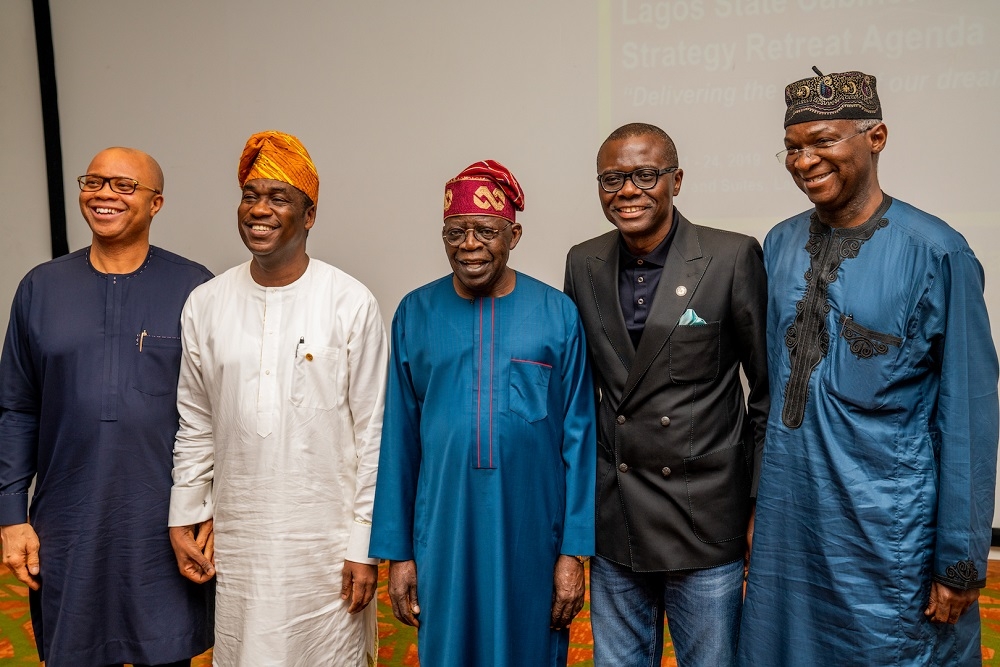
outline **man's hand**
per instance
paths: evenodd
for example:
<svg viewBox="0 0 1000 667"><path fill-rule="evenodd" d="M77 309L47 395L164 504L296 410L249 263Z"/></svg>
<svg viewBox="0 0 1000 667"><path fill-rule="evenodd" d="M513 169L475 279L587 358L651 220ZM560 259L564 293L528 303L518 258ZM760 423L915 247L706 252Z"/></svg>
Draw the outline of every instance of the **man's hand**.
<svg viewBox="0 0 1000 667"><path fill-rule="evenodd" d="M39 541L36 533L28 523L6 525L0 528L0 539L2 543L3 562L19 581L27 585L33 590L38 590L40 586L38 576L40 571L39 554Z"/></svg>
<svg viewBox="0 0 1000 667"><path fill-rule="evenodd" d="M394 615L398 620L407 625L419 628L420 624L418 617L420 610L417 595L417 578L415 560L406 561L390 561L389 569L388 590Z"/></svg>
<svg viewBox="0 0 1000 667"><path fill-rule="evenodd" d="M214 519L209 519L196 525L171 527L169 531L170 539L181 574L188 579L196 583L205 583L215 576L214 559Z"/></svg>
<svg viewBox="0 0 1000 667"><path fill-rule="evenodd" d="M553 629L562 629L568 627L573 619L583 607L585 591L584 564L572 556L560 555L556 563L554 571L554 585L550 624Z"/></svg>
<svg viewBox="0 0 1000 667"><path fill-rule="evenodd" d="M980 594L980 589L972 589L964 590L953 588L935 581L931 587L929 603L924 613L932 622L955 624L961 615L967 611L978 598Z"/></svg>
<svg viewBox="0 0 1000 667"><path fill-rule="evenodd" d="M345 560L342 577L341 599L349 602L348 612L354 614L363 610L374 597L377 585L377 565L364 564Z"/></svg>

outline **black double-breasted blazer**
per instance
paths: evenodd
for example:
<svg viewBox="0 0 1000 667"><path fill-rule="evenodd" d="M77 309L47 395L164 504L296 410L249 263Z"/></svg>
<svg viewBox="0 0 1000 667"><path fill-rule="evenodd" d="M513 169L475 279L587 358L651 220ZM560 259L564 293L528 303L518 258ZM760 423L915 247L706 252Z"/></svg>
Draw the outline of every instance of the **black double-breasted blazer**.
<svg viewBox="0 0 1000 667"><path fill-rule="evenodd" d="M745 535L755 493L769 405L766 346L766 283L761 247L752 236L693 225L678 213L675 233L638 347L634 347L624 322L618 288L620 233L616 230L573 247L567 257L565 291L578 307L584 325L598 404L598 449L596 503L596 550L599 555L640 572L710 568L742 558L746 549ZM706 324L678 325L685 310L692 309ZM745 400L740 366L749 382L749 401Z"/></svg>

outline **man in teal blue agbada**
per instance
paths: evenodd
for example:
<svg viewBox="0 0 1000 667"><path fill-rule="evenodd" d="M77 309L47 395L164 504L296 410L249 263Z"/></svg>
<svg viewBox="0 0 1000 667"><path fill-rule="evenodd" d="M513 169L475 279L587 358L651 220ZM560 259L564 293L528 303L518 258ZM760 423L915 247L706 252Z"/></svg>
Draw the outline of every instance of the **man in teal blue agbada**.
<svg viewBox="0 0 1000 667"><path fill-rule="evenodd" d="M765 444L740 641L740 663L749 667L776 667L823 664L978 666L981 662L978 592L985 584L994 500L998 432L997 359L983 296L985 272L964 238L943 221L881 191L877 162L888 141L874 77L859 71L817 75L786 87L785 148L777 157L814 207L778 224L768 233L763 250L768 277L768 356L772 403Z"/></svg>
<svg viewBox="0 0 1000 667"><path fill-rule="evenodd" d="M420 663L438 667L479 665L560 667L566 665L570 622L584 604L584 558L593 554L596 445L593 386L587 364L583 330L575 306L562 293L507 266L507 259L523 233L514 212L523 209L523 192L511 173L500 164L487 159L470 166L445 186L443 238L453 273L411 292L402 300L392 323L392 351L369 555L390 560L389 593L397 619L417 627Z"/></svg>

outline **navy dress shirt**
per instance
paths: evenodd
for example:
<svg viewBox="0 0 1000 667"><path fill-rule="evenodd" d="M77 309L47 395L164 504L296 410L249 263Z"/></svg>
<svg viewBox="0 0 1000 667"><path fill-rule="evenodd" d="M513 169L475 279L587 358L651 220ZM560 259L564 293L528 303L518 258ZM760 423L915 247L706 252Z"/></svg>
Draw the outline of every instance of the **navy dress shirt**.
<svg viewBox="0 0 1000 667"><path fill-rule="evenodd" d="M641 256L633 255L628 249L622 237L619 241L619 266L618 281L619 297L625 323L634 347L638 347L653 300L676 228L677 212L674 208L672 224L667 236L648 254Z"/></svg>

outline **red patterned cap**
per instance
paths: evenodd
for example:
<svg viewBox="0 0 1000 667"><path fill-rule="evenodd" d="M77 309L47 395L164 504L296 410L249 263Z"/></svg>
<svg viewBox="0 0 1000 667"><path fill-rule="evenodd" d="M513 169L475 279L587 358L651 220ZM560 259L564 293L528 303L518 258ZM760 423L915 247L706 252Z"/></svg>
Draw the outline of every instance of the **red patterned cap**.
<svg viewBox="0 0 1000 667"><path fill-rule="evenodd" d="M482 160L471 165L445 184L443 219L460 215L483 215L499 217L511 222L515 222L515 211L522 211L524 207L524 194L513 174L501 164L493 160Z"/></svg>

